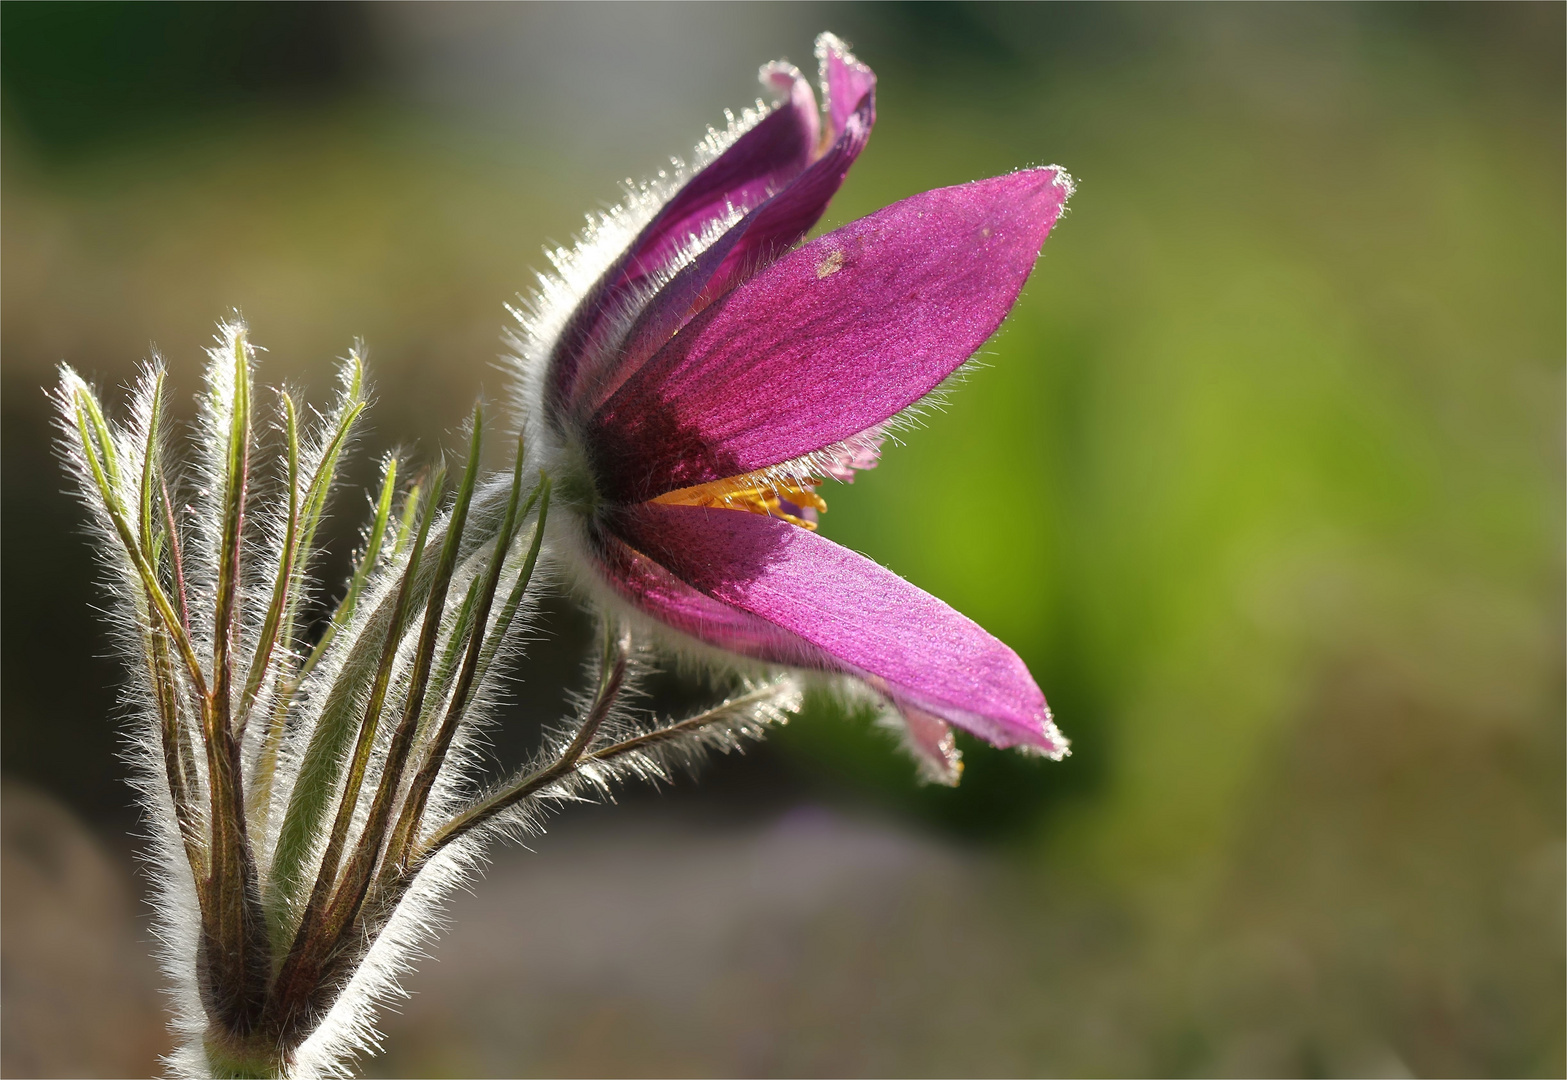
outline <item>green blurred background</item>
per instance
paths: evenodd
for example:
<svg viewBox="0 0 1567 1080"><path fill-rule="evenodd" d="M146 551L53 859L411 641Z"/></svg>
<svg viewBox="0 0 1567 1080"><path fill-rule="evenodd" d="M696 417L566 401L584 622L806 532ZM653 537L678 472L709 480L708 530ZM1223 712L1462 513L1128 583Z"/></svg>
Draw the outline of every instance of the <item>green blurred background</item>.
<svg viewBox="0 0 1567 1080"><path fill-rule="evenodd" d="M53 5L0 5L0 317L3 462L4 1072L113 1075L151 1069L163 1038L126 833L137 827L116 749L117 662L95 612L94 564L53 458L43 389L61 359L118 388L155 343L188 404L214 320L238 306L267 350L264 376L326 394L330 359L364 336L379 394L356 482L383 446L442 447L480 389L499 400L502 308L624 177L650 174L755 95L755 65L780 54L807 63L815 31L835 29L880 73L877 131L823 225L830 228L926 188L1057 162L1080 184L1017 308L967 387L853 487L831 490L823 530L947 600L1018 649L1045 690L1076 753L1051 765L968 745L961 789L922 789L881 734L823 701L761 749L612 810L573 813L532 854L503 854L397 1015L373 1074L889 1075L1561 1075L1564 1071L1563 701L1564 9L1560 4L1415 5ZM586 624L562 603L496 742L500 760L516 753L526 714L561 700ZM345 563L360 504L340 499L331 567Z"/></svg>

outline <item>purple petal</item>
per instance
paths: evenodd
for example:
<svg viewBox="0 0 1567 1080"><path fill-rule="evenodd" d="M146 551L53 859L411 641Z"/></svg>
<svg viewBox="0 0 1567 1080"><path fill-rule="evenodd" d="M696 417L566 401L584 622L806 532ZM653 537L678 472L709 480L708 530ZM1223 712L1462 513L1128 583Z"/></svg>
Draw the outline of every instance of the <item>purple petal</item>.
<svg viewBox="0 0 1567 1080"><path fill-rule="evenodd" d="M922 777L930 782L956 787L962 772L962 759L948 724L936 716L910 705L900 703L899 710L903 721L905 744L918 763Z"/></svg>
<svg viewBox="0 0 1567 1080"><path fill-rule="evenodd" d="M667 203L581 301L561 335L550 360L548 387L552 404L558 409L571 398L583 357L602 328L606 317L617 313L642 282L665 267L692 239L736 209L745 212L762 203L809 165L819 139L820 121L816 101L808 81L788 65L770 64L762 70L763 80L778 89L788 83L784 101L689 181Z"/></svg>
<svg viewBox="0 0 1567 1080"><path fill-rule="evenodd" d="M816 44L821 83L826 102L830 131L827 138L833 138L844 129L849 117L860 109L865 98L873 93L876 81L874 73L850 53L846 44L830 32L818 36ZM870 121L874 123L874 107L872 103Z"/></svg>
<svg viewBox="0 0 1567 1080"><path fill-rule="evenodd" d="M579 390L573 406L587 413L598 407L661 347L703 309L789 251L817 223L868 140L874 117L874 94L868 91L861 99L859 108L847 117L836 140L801 175L730 228L722 237L673 277L648 304L626 336L616 364L601 377L598 387Z"/></svg>
<svg viewBox="0 0 1567 1080"><path fill-rule="evenodd" d="M816 534L769 517L735 510L647 504L623 509L611 526L626 542L699 593L768 624L830 657L832 667L862 677L899 703L965 729L998 746L1031 746L1055 756L1064 753L1067 745L1055 729L1043 695L1016 654L969 619L875 563Z"/></svg>
<svg viewBox="0 0 1567 1080"><path fill-rule="evenodd" d="M633 608L706 645L767 662L817 669L834 667L831 658L817 648L776 625L700 593L649 558L612 535L600 534L594 538L598 568L616 594Z"/></svg>
<svg viewBox="0 0 1567 1080"><path fill-rule="evenodd" d="M819 238L786 256L705 309L619 388L588 422L587 440L601 487L614 501L641 502L674 490L783 463L865 432L924 397L990 337L1011 307L1071 189L1060 170L1040 168L917 195Z"/></svg>
<svg viewBox="0 0 1567 1080"><path fill-rule="evenodd" d="M776 85L787 77L790 87L784 101L715 160L696 174L661 210L628 249L622 273L628 281L656 273L713 222L725 218L733 208L745 211L762 203L801 172L812 158L819 129L818 106L807 82L796 70L769 64L763 74Z"/></svg>

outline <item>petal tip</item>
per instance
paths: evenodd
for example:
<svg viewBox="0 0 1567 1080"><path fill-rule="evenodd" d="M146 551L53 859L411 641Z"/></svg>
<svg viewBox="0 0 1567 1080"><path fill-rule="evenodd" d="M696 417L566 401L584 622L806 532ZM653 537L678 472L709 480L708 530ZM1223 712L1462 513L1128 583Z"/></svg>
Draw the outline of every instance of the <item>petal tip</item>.
<svg viewBox="0 0 1567 1080"><path fill-rule="evenodd" d="M1062 207L1075 194L1077 182L1065 169L1057 165L1050 165L1026 167L1015 171L1009 176L1034 178L1040 181L1037 191L1048 191Z"/></svg>
<svg viewBox="0 0 1567 1080"><path fill-rule="evenodd" d="M762 86L773 94L777 102L788 98L798 83L804 79L803 73L796 67L785 59L779 59L763 64L758 71L758 79Z"/></svg>
<svg viewBox="0 0 1567 1080"><path fill-rule="evenodd" d="M874 94L877 80L873 71L853 54L847 43L831 32L824 32L816 38L815 51L818 60L820 85L823 101L835 133L841 132L850 115L858 109L867 97ZM871 118L875 114L872 104Z"/></svg>
<svg viewBox="0 0 1567 1080"><path fill-rule="evenodd" d="M898 715L896 719L887 717L888 725L899 732L906 750L916 763L918 777L922 783L951 787L958 786L964 767L961 753L958 749L950 726L937 716L893 698L892 703Z"/></svg>
<svg viewBox="0 0 1567 1080"><path fill-rule="evenodd" d="M1045 170L1053 173L1052 183L1056 187L1061 189L1063 193L1061 197L1063 203L1076 193L1076 180L1063 168L1054 164L1043 167Z"/></svg>
<svg viewBox="0 0 1567 1080"><path fill-rule="evenodd" d="M1070 741L1061 733L1047 707L1038 733L1032 735L1029 741L1019 743L1015 748L1028 756L1043 757L1053 761L1059 761L1071 755Z"/></svg>
<svg viewBox="0 0 1567 1080"><path fill-rule="evenodd" d="M841 38L830 31L824 31L817 36L814 46L815 54L824 72L830 59L836 59L847 66L859 68L869 73L870 69L855 57L849 45Z"/></svg>

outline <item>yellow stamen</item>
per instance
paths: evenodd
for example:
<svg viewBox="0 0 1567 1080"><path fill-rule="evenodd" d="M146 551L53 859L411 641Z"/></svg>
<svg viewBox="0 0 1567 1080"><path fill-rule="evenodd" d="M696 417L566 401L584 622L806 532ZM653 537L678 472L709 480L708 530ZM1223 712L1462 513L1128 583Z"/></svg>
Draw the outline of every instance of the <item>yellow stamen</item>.
<svg viewBox="0 0 1567 1080"><path fill-rule="evenodd" d="M827 510L827 504L815 491L816 486L825 482L817 477L802 481L777 480L753 473L724 479L673 491L652 500L660 504L726 508L770 516L813 531L818 524L785 510L782 505L785 501L795 507L813 509L819 513Z"/></svg>

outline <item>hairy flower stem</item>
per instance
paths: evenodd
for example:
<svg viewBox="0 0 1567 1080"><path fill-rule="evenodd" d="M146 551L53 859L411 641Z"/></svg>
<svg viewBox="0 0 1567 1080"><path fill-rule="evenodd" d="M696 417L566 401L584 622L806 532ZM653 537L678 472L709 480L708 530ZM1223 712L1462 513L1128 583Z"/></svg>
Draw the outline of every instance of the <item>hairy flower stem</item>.
<svg viewBox="0 0 1567 1080"><path fill-rule="evenodd" d="M365 583L379 562L397 483L399 463L396 456L388 456L385 461L381 489L376 504L376 509L362 555L357 563L344 596L322 635L301 667L300 676L309 672L330 647L342 627L352 616ZM417 483L408 496L402 530L407 531L418 508L421 488Z"/></svg>
<svg viewBox="0 0 1567 1080"><path fill-rule="evenodd" d="M601 747L584 757L584 763L609 761L639 751L678 741L777 696L777 687L764 685L679 722Z"/></svg>
<svg viewBox="0 0 1567 1080"><path fill-rule="evenodd" d="M566 750L552 763L521 777L463 813L435 833L413 858L411 868L413 872L447 846L473 830L482 826L524 799L562 780L575 769L616 702L625 684L631 649L630 637L625 631L606 627L605 644L596 694L580 727Z"/></svg>
<svg viewBox="0 0 1567 1080"><path fill-rule="evenodd" d="M439 478L432 484L413 549L399 585L372 690L365 708L346 784L313 887L287 955L277 977L269 1009L269 1020L278 1028L294 1032L307 1014L308 1004L317 987L328 943L319 929L329 899L373 747L375 731L388 690L396 653L442 483Z"/></svg>
<svg viewBox="0 0 1567 1080"><path fill-rule="evenodd" d="M454 739L458 724L467 705L485 643L485 628L519 516L518 503L521 486L523 457L520 437L511 490L504 519L487 572L471 615L466 655L441 726L432 740L424 761L413 781L387 851L385 866L396 873L405 868L407 852L419 830L428 798ZM519 578L518 587L525 590L536 564L548 510L549 493L547 482L542 479L532 498L539 499L539 514L527 561ZM504 635L505 625L498 628Z"/></svg>
<svg viewBox="0 0 1567 1080"><path fill-rule="evenodd" d="M182 724L178 681L175 675L167 633L153 626L142 635L159 718L164 765L178 826L189 863L201 873L206 872L206 854L192 795L196 782L194 762L186 763L190 748ZM161 547L168 546L183 609L184 599L178 536L171 524L172 516L161 518L154 516L158 498L162 496L166 512L167 488L157 480L161 475L161 415L166 374L161 368L154 373L140 483L139 545L156 570ZM144 587L140 593L149 614L155 601ZM157 531L160 526L168 530L163 535Z"/></svg>
<svg viewBox="0 0 1567 1080"><path fill-rule="evenodd" d="M242 693L236 723L236 738L241 740L252 708L269 672L272 653L277 644L282 621L289 599L299 538L299 442L296 409L291 397L285 393L280 395L284 413L284 433L286 449L286 481L288 502L282 554L278 567L271 598Z"/></svg>
<svg viewBox="0 0 1567 1080"><path fill-rule="evenodd" d="M248 840L238 737L231 715L236 604L239 591L241 550L248 487L251 436L249 343L242 333L233 336L233 391L223 499L222 541L215 608L212 664L215 680L203 703L202 729L206 747L211 804L212 848L207 890L213 901L203 931L199 963L213 974L203 981L210 1017L225 1033L248 1034L259 1022L266 1000L272 962L259 896L254 860Z"/></svg>
<svg viewBox="0 0 1567 1080"><path fill-rule="evenodd" d="M368 541L345 596L318 643L304 663L295 670L280 672L275 700L256 751L249 811L258 827L264 828L270 816L272 796L288 707L295 700L303 680L333 638L342 622L350 616L360 588L377 559L396 483L398 462L395 456L386 457L382 488ZM354 422L364 408L362 362L357 348L351 355L352 373L349 382L349 407L343 409L331 442L327 445L305 495L303 522L295 522L301 536L296 547L309 556L338 464ZM302 580L290 587L279 633L278 647L287 653L294 645L299 597L305 583L297 565L291 575ZM410 512L417 510L417 490L410 494Z"/></svg>
<svg viewBox="0 0 1567 1080"><path fill-rule="evenodd" d="M482 413L476 409L472 422L471 449L455 505L451 515L435 579L427 604L411 681L401 717L387 749L380 782L356 848L320 925L321 948L328 953L335 950L342 935L356 916L372 876L411 749L418 718L422 710L431 665L439 637L446 596L458 556L477 475L482 433Z"/></svg>
<svg viewBox="0 0 1567 1080"><path fill-rule="evenodd" d="M274 987L269 1017L286 1045L333 1001L360 955L371 946L417 871L398 873L394 845L414 834L429 789L419 777L437 775L452 733L438 739L404 802L404 815L383 860L377 858L413 741L440 624L445 595L457 555L475 481L480 442L481 416L476 412L471 450L432 586L404 710L382 763L381 782L355 849L330 900L325 900L328 883L335 877L336 844L329 844L313 894ZM454 689L448 717L461 717L483 642L481 634L515 528L521 484L522 447L519 443L510 495L481 597L482 613L475 613L465 669ZM595 706L559 765L567 772L589 744L624 684L630 642L618 643L618 661L606 665ZM339 811L339 825L346 821L358 792L355 780L364 770L357 751ZM523 588L536 563L543 522L543 501L534 541L518 585ZM368 708L359 747L367 747L374 735ZM377 883L368 921L360 917L370 897L372 880ZM424 548L426 523L414 545L416 555ZM405 585L416 570L417 557L411 557ZM541 480L542 498L547 499L547 483ZM373 692L371 702L378 709L379 701Z"/></svg>

